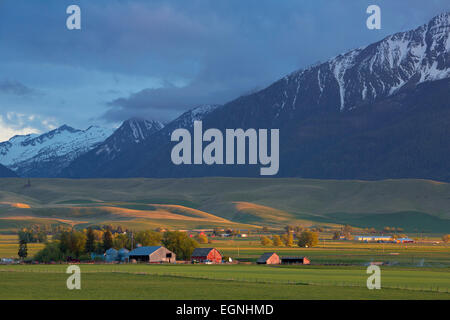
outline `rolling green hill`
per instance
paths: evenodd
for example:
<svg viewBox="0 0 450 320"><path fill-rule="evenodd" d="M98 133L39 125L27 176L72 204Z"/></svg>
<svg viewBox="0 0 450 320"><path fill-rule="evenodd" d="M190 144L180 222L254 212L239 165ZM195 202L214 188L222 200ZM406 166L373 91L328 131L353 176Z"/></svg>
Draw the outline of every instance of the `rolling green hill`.
<svg viewBox="0 0 450 320"><path fill-rule="evenodd" d="M402 227L408 232L417 231L442 233L450 231L450 184L426 180L343 181L336 180L236 178L197 178L193 179L100 179L90 180L32 179L30 187L25 187L26 181L22 179L0 179L0 232L29 221L53 221L81 226L103 223L114 223L137 228L151 228L159 226L178 228L202 228L220 226L228 226L238 228L250 228L256 226L282 227L289 224L306 226L319 225L351 224L356 227L378 227L389 226Z"/></svg>

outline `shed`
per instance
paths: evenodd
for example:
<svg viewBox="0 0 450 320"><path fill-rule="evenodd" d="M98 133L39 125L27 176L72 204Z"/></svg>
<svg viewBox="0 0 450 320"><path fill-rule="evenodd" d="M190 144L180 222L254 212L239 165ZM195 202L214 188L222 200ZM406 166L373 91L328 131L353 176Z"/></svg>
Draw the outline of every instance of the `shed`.
<svg viewBox="0 0 450 320"><path fill-rule="evenodd" d="M216 263L222 263L222 256L220 252L217 249L213 248L196 248L193 252L191 256L191 262L196 262L203 263L207 262Z"/></svg>
<svg viewBox="0 0 450 320"><path fill-rule="evenodd" d="M306 257L282 257L281 259L281 263L284 264L303 264L305 265L310 264L310 260Z"/></svg>
<svg viewBox="0 0 450 320"><path fill-rule="evenodd" d="M173 252L162 246L147 246L145 247L140 247L133 250L128 254L128 258L131 262L132 259L138 261L153 263L176 263L176 256Z"/></svg>
<svg viewBox="0 0 450 320"><path fill-rule="evenodd" d="M257 264L280 264L280 257L275 253L265 253L257 260Z"/></svg>

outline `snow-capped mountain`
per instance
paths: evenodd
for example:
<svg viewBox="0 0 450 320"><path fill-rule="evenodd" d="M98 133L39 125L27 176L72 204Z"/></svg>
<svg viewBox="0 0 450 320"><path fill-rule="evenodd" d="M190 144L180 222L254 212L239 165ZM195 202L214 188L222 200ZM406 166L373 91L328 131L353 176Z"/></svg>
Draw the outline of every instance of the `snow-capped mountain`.
<svg viewBox="0 0 450 320"><path fill-rule="evenodd" d="M194 121L199 121L204 119L208 115L220 107L222 105L212 104L205 105L201 105L193 108L187 111L174 120L168 123L165 128L161 130L160 135L165 137L170 136L172 132L176 129L180 128L184 128L189 129L193 127Z"/></svg>
<svg viewBox="0 0 450 320"><path fill-rule="evenodd" d="M136 146L142 144L153 135L164 127L163 123L156 121L151 121L137 118L133 118L123 122L121 126L109 137L90 151L75 159L68 167L63 170L62 177L72 176L72 172L76 172L80 177L89 175L101 170L106 170L105 166L110 166L110 164L120 154L127 153Z"/></svg>
<svg viewBox="0 0 450 320"><path fill-rule="evenodd" d="M34 134L13 137L8 141L0 143L0 163L17 173L19 176L36 177L51 177L55 176L74 159L94 148L112 134L113 129L102 128L97 126L92 126L85 130L78 130L64 125L56 129L40 135Z"/></svg>
<svg viewBox="0 0 450 320"><path fill-rule="evenodd" d="M204 131L208 128L217 128L223 131L228 128L275 128L280 130L280 168L278 176L293 177L344 179L423 178L450 181L450 105L450 12L435 17L426 24L414 30L395 34L368 46L350 51L317 65L294 72L260 91L236 99L203 115L200 111ZM170 132L179 127L190 129L195 113L190 112L170 123L151 138L131 149L118 153L113 161L82 177L178 177L201 176L259 176L259 166L189 165L173 165L169 155L174 144L170 141ZM72 171L70 177L79 177L90 164L86 163L76 171Z"/></svg>
<svg viewBox="0 0 450 320"><path fill-rule="evenodd" d="M122 171L127 172L131 163L135 163L140 158L144 158L158 145L165 144L172 131L178 128L188 128L192 127L195 120L200 120L220 106L216 105L201 105L184 113L176 119L164 126L159 122L153 121L132 119L125 121L119 129L103 143L93 150L80 157L71 163L62 173L62 177L72 177L77 178L82 177L115 176L114 172ZM116 163L121 165L120 169L116 167Z"/></svg>
<svg viewBox="0 0 450 320"><path fill-rule="evenodd" d="M338 56L324 63L292 73L273 85L278 88L278 92L274 97L272 108L276 118L284 113L296 113L295 110L311 108L315 106L343 111L354 109L360 105L370 103L389 96L408 86L417 85L426 81L433 81L450 77L450 13L444 13L435 17L428 23L414 30L395 34L366 47L353 50Z"/></svg>
<svg viewBox="0 0 450 320"><path fill-rule="evenodd" d="M118 153L122 150L129 147L130 145L142 143L150 136L164 127L163 123L156 121L152 121L134 118L126 121L107 139L92 151L97 156L103 156L108 159L113 159L116 153Z"/></svg>

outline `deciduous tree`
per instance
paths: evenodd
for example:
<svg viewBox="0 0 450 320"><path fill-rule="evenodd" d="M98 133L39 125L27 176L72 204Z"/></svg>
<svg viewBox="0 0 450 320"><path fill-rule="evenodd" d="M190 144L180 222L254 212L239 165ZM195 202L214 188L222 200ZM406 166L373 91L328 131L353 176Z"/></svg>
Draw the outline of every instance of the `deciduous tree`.
<svg viewBox="0 0 450 320"><path fill-rule="evenodd" d="M273 245L278 247L279 246L280 246L284 243L281 240L280 236L278 235L274 235L273 238Z"/></svg>
<svg viewBox="0 0 450 320"><path fill-rule="evenodd" d="M271 239L266 236L262 236L261 239L261 244L264 246L271 246L273 245L273 241Z"/></svg>
<svg viewBox="0 0 450 320"><path fill-rule="evenodd" d="M168 249L176 254L178 259L185 260L189 260L191 256L194 249L198 247L198 243L193 239L189 237L186 233L177 231L169 231L164 233L162 244Z"/></svg>
<svg viewBox="0 0 450 320"><path fill-rule="evenodd" d="M299 236L298 242L298 246L303 247L312 247L318 244L319 241L317 233L306 230L307 231L303 231Z"/></svg>

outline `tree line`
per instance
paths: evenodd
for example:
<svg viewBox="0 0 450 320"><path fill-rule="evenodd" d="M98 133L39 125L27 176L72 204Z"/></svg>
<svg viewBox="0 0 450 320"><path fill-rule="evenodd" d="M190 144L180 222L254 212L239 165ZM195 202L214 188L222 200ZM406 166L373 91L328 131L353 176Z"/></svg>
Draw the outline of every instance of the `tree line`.
<svg viewBox="0 0 450 320"><path fill-rule="evenodd" d="M157 246L161 245L174 252L181 260L189 260L194 249L198 246L198 242L188 236L185 232L173 231L160 232L148 230L136 232L131 232L113 233L110 228L102 229L95 229L91 227L90 228L78 231L77 230L63 231L54 235L51 241L47 241L45 247L36 254L33 259L42 262L48 262L67 261L73 259L86 261L91 260L91 254L94 253L101 255L111 248L132 250L140 246ZM26 257L22 243L19 241L19 255L22 258Z"/></svg>
<svg viewBox="0 0 450 320"><path fill-rule="evenodd" d="M272 237L264 236L261 237L261 244L264 246L273 246L277 247L281 246L292 247L296 245L300 247L312 247L318 245L319 239L318 232L310 230L306 230L296 233L297 242L294 241L294 232L289 232L282 235L273 235Z"/></svg>

